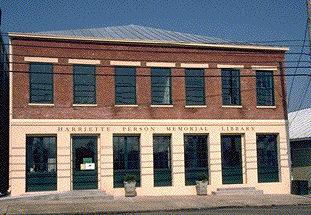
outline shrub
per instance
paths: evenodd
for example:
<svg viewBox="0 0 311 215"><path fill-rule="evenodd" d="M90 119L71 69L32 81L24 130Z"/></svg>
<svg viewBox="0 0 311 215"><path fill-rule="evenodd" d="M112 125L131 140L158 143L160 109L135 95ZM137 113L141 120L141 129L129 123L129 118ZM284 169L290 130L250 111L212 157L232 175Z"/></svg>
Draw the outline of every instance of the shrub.
<svg viewBox="0 0 311 215"><path fill-rule="evenodd" d="M208 179L208 175L205 173L198 173L197 176L197 180L200 181L207 181Z"/></svg>
<svg viewBox="0 0 311 215"><path fill-rule="evenodd" d="M126 174L124 178L124 181L128 182L132 182L136 181L136 176L131 174Z"/></svg>

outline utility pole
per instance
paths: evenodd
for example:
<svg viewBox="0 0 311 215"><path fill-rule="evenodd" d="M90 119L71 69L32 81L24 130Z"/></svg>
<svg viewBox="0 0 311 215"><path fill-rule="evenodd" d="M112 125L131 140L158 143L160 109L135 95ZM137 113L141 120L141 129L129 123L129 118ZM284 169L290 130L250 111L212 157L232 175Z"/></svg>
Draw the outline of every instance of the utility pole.
<svg viewBox="0 0 311 215"><path fill-rule="evenodd" d="M311 30L310 32L311 26L311 0L307 0L307 5L308 19L308 26L309 32L308 30L309 34L309 42L311 45L310 40L311 42Z"/></svg>

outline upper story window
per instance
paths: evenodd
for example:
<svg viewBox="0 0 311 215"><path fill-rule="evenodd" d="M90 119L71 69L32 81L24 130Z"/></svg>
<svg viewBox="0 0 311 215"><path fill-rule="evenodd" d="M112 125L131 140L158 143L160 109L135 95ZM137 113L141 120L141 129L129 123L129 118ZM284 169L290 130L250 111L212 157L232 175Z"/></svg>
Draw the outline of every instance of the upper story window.
<svg viewBox="0 0 311 215"><path fill-rule="evenodd" d="M204 73L204 69L186 69L185 74L186 72L186 105L205 105L205 88Z"/></svg>
<svg viewBox="0 0 311 215"><path fill-rule="evenodd" d="M48 63L30 63L30 73L29 77L30 83L29 82L30 90L30 103L35 103L52 104L53 102L53 65Z"/></svg>
<svg viewBox="0 0 311 215"><path fill-rule="evenodd" d="M260 106L273 106L275 105L274 98L274 87L273 72L271 71L256 71L256 75L257 95L257 105Z"/></svg>
<svg viewBox="0 0 311 215"><path fill-rule="evenodd" d="M223 105L241 105L240 86L240 72L239 70L227 69L223 69L222 72L222 89Z"/></svg>
<svg viewBox="0 0 311 215"><path fill-rule="evenodd" d="M154 105L168 105L172 103L171 98L171 70L168 68L151 68L151 83L152 103Z"/></svg>
<svg viewBox="0 0 311 215"><path fill-rule="evenodd" d="M118 105L129 105L136 104L136 71L135 67L115 67L115 104Z"/></svg>
<svg viewBox="0 0 311 215"><path fill-rule="evenodd" d="M73 79L74 85L73 83L74 93L74 104L95 104L96 102L96 87L95 66L87 65L74 65L73 70L74 75Z"/></svg>

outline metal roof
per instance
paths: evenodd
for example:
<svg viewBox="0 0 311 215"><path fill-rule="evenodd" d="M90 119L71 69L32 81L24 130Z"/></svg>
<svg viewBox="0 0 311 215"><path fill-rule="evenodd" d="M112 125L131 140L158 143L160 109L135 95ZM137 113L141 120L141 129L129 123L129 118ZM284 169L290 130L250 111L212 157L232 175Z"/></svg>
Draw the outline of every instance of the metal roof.
<svg viewBox="0 0 311 215"><path fill-rule="evenodd" d="M216 38L185 33L176 32L172 31L159 29L148 27L140 26L131 24L131 25L120 26L97 28L85 29L67 30L55 31L37 32L33 33L38 35L61 36L79 37L100 38L110 39L125 40L141 40L171 42L187 43L210 44L227 44L246 45L250 45L249 43L245 43L227 40Z"/></svg>
<svg viewBox="0 0 311 215"><path fill-rule="evenodd" d="M272 46L262 45L250 43L234 41L197 35L193 34L177 32L141 26L131 24L131 25L108 27L100 28L82 29L70 30L52 31L28 33L9 33L9 38L16 37L43 38L67 40L73 40L88 41L101 42L124 43L139 43L148 44L165 45L188 46L218 48L243 49L269 50L276 51L289 51L288 47Z"/></svg>
<svg viewBox="0 0 311 215"><path fill-rule="evenodd" d="M289 136L291 140L298 140L307 139L311 139L311 108L307 108L309 109L305 109L289 113L288 115L289 125Z"/></svg>

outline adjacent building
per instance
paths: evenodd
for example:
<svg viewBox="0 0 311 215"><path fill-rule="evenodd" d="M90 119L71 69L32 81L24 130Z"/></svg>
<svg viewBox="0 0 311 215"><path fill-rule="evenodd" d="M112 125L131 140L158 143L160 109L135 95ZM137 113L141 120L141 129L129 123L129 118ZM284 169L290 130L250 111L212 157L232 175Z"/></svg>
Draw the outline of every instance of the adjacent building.
<svg viewBox="0 0 311 215"><path fill-rule="evenodd" d="M253 187L267 193L290 194L290 173L285 84L284 59L287 48L241 43L195 35L133 25L102 28L34 33L10 33L10 90L10 190L12 195L16 195L35 192L62 191L81 189L101 189L117 196L124 195L123 180L126 173L137 176L137 195L195 195L195 181L198 173L207 173L209 178L208 194L220 188Z"/></svg>
<svg viewBox="0 0 311 215"><path fill-rule="evenodd" d="M311 132L310 128L311 120L311 108L305 109L289 113L289 132L291 152L292 170L292 176L293 180L300 181L307 181L310 186L311 182ZM309 187L307 186L306 190Z"/></svg>

